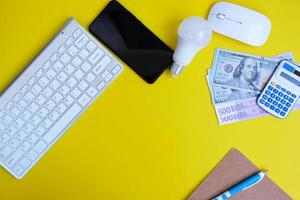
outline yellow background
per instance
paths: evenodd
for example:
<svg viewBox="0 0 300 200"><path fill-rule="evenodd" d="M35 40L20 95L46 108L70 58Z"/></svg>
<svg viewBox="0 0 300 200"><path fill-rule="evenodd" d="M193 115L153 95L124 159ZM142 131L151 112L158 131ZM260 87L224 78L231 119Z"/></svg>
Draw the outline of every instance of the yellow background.
<svg viewBox="0 0 300 200"><path fill-rule="evenodd" d="M299 4L297 0L236 0L231 1L266 14L272 21L272 32L267 43L261 47L252 47L214 33L211 44L199 53L179 78L173 79L166 71L154 85L148 85L126 66L122 74L108 89L67 132L23 180L17 180L0 168L0 199L5 200L21 199L26 200L67 200L71 199L106 200L163 200L184 199L208 174L232 147L236 147L261 168L271 169L270 177L295 199L300 199L299 179L300 175L300 136L299 125L300 111L293 112L287 119L281 120L271 117L266 117L223 126L218 126L205 78L206 70L211 66L214 50L218 47L260 55L271 56L292 50L297 60L300 49ZM49 0L45 1L33 0L0 0L0 86L2 92L39 52L72 15L86 28L109 1L107 0ZM138 18L171 47L175 48L177 37L177 27L184 18L193 15L206 17L215 0L119 0L122 4L135 14Z"/></svg>

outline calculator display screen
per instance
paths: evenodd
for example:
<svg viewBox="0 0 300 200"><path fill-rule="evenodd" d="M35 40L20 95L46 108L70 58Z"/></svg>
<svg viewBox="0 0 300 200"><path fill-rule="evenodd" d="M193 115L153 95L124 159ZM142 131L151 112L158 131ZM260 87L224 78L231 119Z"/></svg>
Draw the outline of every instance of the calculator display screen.
<svg viewBox="0 0 300 200"><path fill-rule="evenodd" d="M281 76L291 82L298 86L300 86L300 81L299 81L296 79L292 77L286 73L285 72L281 72L280 75Z"/></svg>

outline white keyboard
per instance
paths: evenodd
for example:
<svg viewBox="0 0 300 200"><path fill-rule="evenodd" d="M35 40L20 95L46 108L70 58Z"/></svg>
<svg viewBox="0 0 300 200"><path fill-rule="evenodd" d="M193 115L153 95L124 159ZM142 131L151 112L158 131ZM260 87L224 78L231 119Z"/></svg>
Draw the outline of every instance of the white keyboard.
<svg viewBox="0 0 300 200"><path fill-rule="evenodd" d="M18 179L22 178L60 137L67 129L105 89L119 74L124 67L99 43L72 18L65 26L40 54L2 95L0 99L0 164L8 171Z"/></svg>

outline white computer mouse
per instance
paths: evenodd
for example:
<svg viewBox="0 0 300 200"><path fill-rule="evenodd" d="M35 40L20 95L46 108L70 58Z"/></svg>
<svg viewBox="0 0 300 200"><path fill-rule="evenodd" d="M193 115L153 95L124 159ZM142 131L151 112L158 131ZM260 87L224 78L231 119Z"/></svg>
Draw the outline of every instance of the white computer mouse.
<svg viewBox="0 0 300 200"><path fill-rule="evenodd" d="M268 17L267 17L262 14L244 7L230 3L226 2L217 2L212 8L210 12L208 17L208 21L210 25L212 30L216 32L235 39L253 46L260 46L264 44L267 40L270 34L271 30L271 23Z"/></svg>

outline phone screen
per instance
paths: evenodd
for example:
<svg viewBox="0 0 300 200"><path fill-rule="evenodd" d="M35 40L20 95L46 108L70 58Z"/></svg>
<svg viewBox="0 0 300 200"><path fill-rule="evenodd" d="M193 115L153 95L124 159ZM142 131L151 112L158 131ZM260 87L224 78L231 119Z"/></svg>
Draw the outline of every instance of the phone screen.
<svg viewBox="0 0 300 200"><path fill-rule="evenodd" d="M111 1L97 17L92 23L89 28L92 34L98 38L103 43L121 59L142 78L149 83L154 83L161 74L170 66L173 61L173 51L132 14L117 1Z"/></svg>

